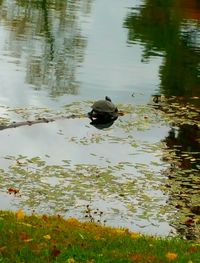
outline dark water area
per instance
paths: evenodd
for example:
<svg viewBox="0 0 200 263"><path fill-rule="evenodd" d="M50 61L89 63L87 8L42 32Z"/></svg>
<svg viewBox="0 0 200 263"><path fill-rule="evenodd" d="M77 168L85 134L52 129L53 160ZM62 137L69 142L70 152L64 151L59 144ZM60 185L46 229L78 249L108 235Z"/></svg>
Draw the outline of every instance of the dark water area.
<svg viewBox="0 0 200 263"><path fill-rule="evenodd" d="M67 217L76 217L82 220L99 221L107 225L127 227L132 230L150 234L169 235L179 234L189 239L194 239L199 236L200 228L200 97L200 5L198 0L161 1L157 0L82 0L76 1L70 0L56 1L44 0L27 1L19 0L0 0L0 136L1 140L0 157L0 209L18 210L23 209L28 213L60 214ZM91 125L86 115L95 99L103 99L107 94L125 115L105 127ZM13 122L22 122L26 124L13 128ZM88 218L88 206L92 215ZM36 121L35 125L29 121Z"/></svg>

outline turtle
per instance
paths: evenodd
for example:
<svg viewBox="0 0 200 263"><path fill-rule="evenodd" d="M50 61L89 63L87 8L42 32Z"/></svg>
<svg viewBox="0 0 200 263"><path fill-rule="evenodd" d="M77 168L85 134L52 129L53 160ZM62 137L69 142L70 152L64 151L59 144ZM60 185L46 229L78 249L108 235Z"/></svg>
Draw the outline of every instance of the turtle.
<svg viewBox="0 0 200 263"><path fill-rule="evenodd" d="M118 108L112 103L111 99L107 96L106 95L105 100L99 100L95 102L94 103L91 107L92 108L91 112L88 113L89 117L93 120L94 119L113 120L115 120L118 116Z"/></svg>

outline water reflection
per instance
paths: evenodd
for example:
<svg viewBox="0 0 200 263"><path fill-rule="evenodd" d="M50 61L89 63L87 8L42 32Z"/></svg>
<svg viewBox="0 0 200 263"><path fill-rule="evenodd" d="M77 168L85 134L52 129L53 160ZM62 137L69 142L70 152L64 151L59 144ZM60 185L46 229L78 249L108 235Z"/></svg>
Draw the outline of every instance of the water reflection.
<svg viewBox="0 0 200 263"><path fill-rule="evenodd" d="M184 169L192 168L196 168L198 165L195 161L199 159L200 157L200 142L199 144L200 131L199 127L196 124L192 125L184 124L177 129L176 130L173 126L170 130L168 135L165 140L166 141L166 145L170 148L176 149L176 155L179 156L183 155L184 152L186 155L181 157L180 162L180 167ZM190 154L194 157L188 158L188 157L186 153Z"/></svg>
<svg viewBox="0 0 200 263"><path fill-rule="evenodd" d="M64 94L77 94L79 86L76 80L75 73L77 68L83 60L86 43L86 39L81 34L79 20L79 16L81 12L85 15L90 11L91 0L84 1L84 5L70 1L50 1L46 0L40 1L24 1L3 1L1 7L0 12L2 16L2 23L7 29L9 35L6 39L6 48L13 57L21 59L16 63L22 63L26 69L26 82L36 89L48 89L51 96L55 97Z"/></svg>
<svg viewBox="0 0 200 263"><path fill-rule="evenodd" d="M175 222L174 223L176 226L178 232L179 232L188 239L193 239L199 236L198 224L194 223L198 221L198 217L200 214L199 198L200 186L200 182L199 173L200 169L199 165L200 157L200 144L199 140L200 134L200 128L196 125L192 125L184 124L177 127L172 127L168 135L165 140L168 149L174 153L173 160L167 160L171 162L170 168L165 171L165 173L169 179L169 183L168 185L169 189L170 203L176 207L178 211L177 214L179 218L179 223Z"/></svg>
<svg viewBox="0 0 200 263"><path fill-rule="evenodd" d="M169 203L177 209L175 222L172 223L181 235L191 239L199 236L199 225L194 223L198 221L199 207L199 168L200 152L199 137L200 133L198 123L199 94L200 78L199 79L200 65L200 50L199 46L200 40L200 29L199 25L200 17L200 6L198 1L173 1L160 1L146 0L138 7L133 9L124 21L124 25L128 30L128 43L133 44L140 42L144 46L143 57L143 62L147 62L153 57L157 56L164 57L159 71L160 75L159 94L165 94L163 103L159 97L154 96L154 102L160 104L163 111L173 125L164 141L167 147L166 153L163 153L163 160L169 164L169 168L163 172L169 180L166 186L168 189ZM169 99L170 96L176 96L174 108L173 107L173 101ZM192 100L195 96L196 100L194 104ZM187 104L188 99L190 104ZM167 95L168 99L165 99ZM184 116L186 117L183 121Z"/></svg>
<svg viewBox="0 0 200 263"><path fill-rule="evenodd" d="M128 28L128 42L131 44L140 41L144 47L143 56L143 61L146 62L153 56L164 56L160 71L160 93L167 95L194 96L199 94L199 90L200 80L199 75L200 67L199 63L200 59L200 50L199 46L200 40L200 29L199 25L200 13L200 7L197 1L177 1L172 2L171 0L163 1L146 0L143 5L133 9L132 10L124 21L124 26Z"/></svg>
<svg viewBox="0 0 200 263"><path fill-rule="evenodd" d="M183 19L183 14L179 17L173 16L171 1L147 1L137 9L132 9L124 24L128 29L131 48L125 44L127 31L122 26L127 10L126 5L132 6L140 1L117 1L96 0L90 22L84 27L84 19L90 12L93 0L41 1L5 1L1 1L0 40L0 73L3 84L1 88L1 101L9 107L0 111L8 114L10 120L23 121L26 125L29 118L44 118L49 113L51 118L81 113L80 101L91 99L98 99L106 93L119 103L119 108L130 113L116 121L106 123L92 122L93 127L88 125L89 120L85 118L58 119L54 122L27 127L23 125L18 129L9 129L1 131L1 146L2 188L4 193L11 185L23 191L23 197L15 201L17 207L29 210L36 208L38 213L58 212L68 216L82 216L83 207L89 204L96 208L101 208L112 225L129 227L136 231L141 231L151 233L168 234L171 228L169 223L176 210L177 200L176 196L169 201L176 204L170 207L166 201L176 193L163 194L166 179L171 180L172 171L180 170L179 181L174 178L172 182L183 183L181 179L183 169L178 166L179 154L173 166L169 161L162 161L163 139L167 134L169 121L163 124L163 119L146 103L158 84L157 69L163 59L163 65L160 69L162 83L159 93L188 95L196 94L198 83L196 66L199 54L198 41L198 28L196 20ZM165 140L172 140L168 150L176 153L176 147L172 139L178 140L178 148L182 143L175 131L175 138L172 130ZM80 86L82 94L77 95L78 104L74 103L75 96L59 96L66 94L77 94ZM15 106L17 100L19 116L12 114L10 107ZM83 112L87 113L90 102L86 101ZM141 50L144 46L143 60L146 64L140 62ZM160 56L152 62L148 61L153 56ZM170 166L165 175L160 171ZM27 115L25 107L28 107L31 113ZM24 172L35 176L24 176ZM187 80L182 81L182 73ZM84 51L88 40L87 52ZM169 70L170 60L173 65ZM136 105L132 108L133 100ZM32 166L35 161L36 169ZM62 113L64 103L66 107ZM135 41L140 43L132 45ZM32 103L35 107L31 108Z"/></svg>
<svg viewBox="0 0 200 263"><path fill-rule="evenodd" d="M101 118L95 119L94 119L89 123L98 129L105 129L111 127L118 118L119 117L114 117L116 118L108 119Z"/></svg>

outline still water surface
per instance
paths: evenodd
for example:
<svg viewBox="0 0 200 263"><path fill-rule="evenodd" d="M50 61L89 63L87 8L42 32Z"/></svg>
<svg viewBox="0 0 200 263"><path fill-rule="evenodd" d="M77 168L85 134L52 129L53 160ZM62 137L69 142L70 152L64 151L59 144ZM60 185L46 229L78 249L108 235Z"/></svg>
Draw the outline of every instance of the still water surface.
<svg viewBox="0 0 200 263"><path fill-rule="evenodd" d="M191 207L199 207L199 137L198 114L194 114L193 121L176 124L156 111L152 104L152 94L163 94L168 97L175 96L175 105L184 110L189 107L199 114L200 60L200 8L197 1L166 1L162 5L159 1L125 0L33 1L1 0L0 5L0 106L2 123L46 117L66 116L72 112L79 114L89 112L92 101L103 98L106 94L123 110L129 112L123 117L119 118L113 126L104 130L99 130L92 126L87 118L63 119L50 123L19 127L15 129L7 129L0 131L1 141L0 160L1 174L1 209L24 209L30 212L35 211L39 213L57 213L67 216L73 216L87 220L86 206L89 205L93 213L92 220L106 221L108 225L128 227L133 230L149 233L166 235L173 231L182 229L181 223L189 217L191 211L189 206L186 214L182 213L181 208L185 208L188 198L192 201ZM180 171L179 178L187 173L186 190L180 179L174 186L173 175L178 168ZM9 187L20 189L20 195L10 195L6 193ZM173 225L174 221L181 222L178 226ZM179 200L180 193L184 196ZM103 212L99 217L99 210Z"/></svg>

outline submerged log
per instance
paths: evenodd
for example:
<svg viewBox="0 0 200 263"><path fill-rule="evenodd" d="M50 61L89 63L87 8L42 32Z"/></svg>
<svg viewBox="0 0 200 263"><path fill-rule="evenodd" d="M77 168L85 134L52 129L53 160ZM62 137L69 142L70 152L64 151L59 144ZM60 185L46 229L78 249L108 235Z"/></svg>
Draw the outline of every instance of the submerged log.
<svg viewBox="0 0 200 263"><path fill-rule="evenodd" d="M44 123L54 122L55 121L61 119L69 119L82 118L87 116L85 115L86 116L82 115L77 115L73 114L65 117L49 118L39 118L35 120L31 120L30 122L30 120L19 122L14 122L10 124L6 125L0 124L0 130L3 130L11 128L15 128L23 126L31 126L35 124Z"/></svg>

